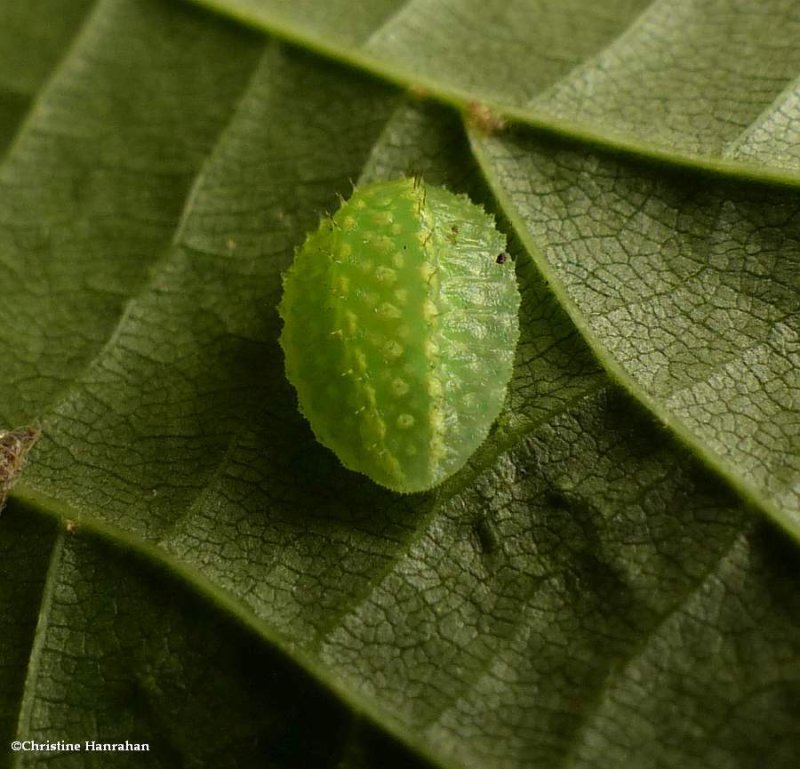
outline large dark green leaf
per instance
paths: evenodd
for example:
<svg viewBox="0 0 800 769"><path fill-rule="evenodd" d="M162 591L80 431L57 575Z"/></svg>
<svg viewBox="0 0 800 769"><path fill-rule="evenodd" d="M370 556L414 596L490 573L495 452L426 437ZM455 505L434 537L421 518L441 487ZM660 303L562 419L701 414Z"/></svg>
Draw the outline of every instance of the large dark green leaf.
<svg viewBox="0 0 800 769"><path fill-rule="evenodd" d="M0 260L4 313L0 334L0 419L8 425L37 423L43 433L0 521L0 729L3 739L149 741L155 766L384 767L420 764L445 767L794 767L800 746L800 565L795 542L772 529L762 512L798 536L797 281L797 198L791 182L791 154L757 117L794 75L789 41L792 13L787 3L718 2L693 13L690 4L621 2L602 10L584 2L217 2L234 21L170 0L100 0L71 40L34 34L39 20L15 11L45 58L26 67L31 96L7 129L0 174ZM277 342L280 275L307 231L354 183L413 172L466 193L493 209L512 238L523 295L522 335L509 400L496 428L467 468L434 493L399 497L342 468L298 415ZM502 136L466 135L457 113L398 91L375 76L421 84L448 103L489 100L517 116L572 136L570 141L522 127ZM683 71L717 91L706 112L761 140L746 169L726 153L733 136L697 119L664 94ZM18 766L142 766L140 755L18 754ZM580 121L568 110L626 71L637 89L619 91L640 113L588 104ZM669 163L603 154L573 137L630 148L617 134L635 129L642 151ZM372 71L366 74L237 25L236 17ZM744 55L727 54L715 41L747 25L753 42ZM687 34L657 19L682 13ZM86 5L71 7L77 26Z"/></svg>

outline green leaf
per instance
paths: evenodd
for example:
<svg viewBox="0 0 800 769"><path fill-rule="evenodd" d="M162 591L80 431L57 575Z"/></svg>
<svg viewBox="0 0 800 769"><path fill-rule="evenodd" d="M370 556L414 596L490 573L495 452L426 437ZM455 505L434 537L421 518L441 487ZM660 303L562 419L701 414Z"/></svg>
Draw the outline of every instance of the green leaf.
<svg viewBox="0 0 800 769"><path fill-rule="evenodd" d="M800 196L795 190L778 190L754 184L699 181L684 174L662 172L525 137L476 140L476 148L509 217L516 223L542 272L550 278L555 292L610 372L755 507L760 507L796 537L800 534L800 378L800 306L797 299L800 286Z"/></svg>
<svg viewBox="0 0 800 769"><path fill-rule="evenodd" d="M800 155L796 114L800 97L800 48L795 44L800 28L793 0L718 0L704 4L686 0L623 0L598 6L594 0L567 0L558 3L497 0L420 0L413 2L393 0L371 3L369 13L347 0L327 3L324 10L313 0L193 0L246 23L375 72L388 79L458 105L485 101L515 120L599 145L617 148L683 165L796 183L800 180Z"/></svg>
<svg viewBox="0 0 800 769"><path fill-rule="evenodd" d="M379 764L415 768L415 759L386 744L386 738L343 708L301 669L286 666L274 650L190 585L183 584L164 569L79 529L59 530L54 521L39 519L23 506L16 506L4 521L0 599L3 615L0 715L4 753L13 738L54 743L60 741L80 747L63 749L58 760L34 752L16 753L17 766L38 766L46 763L73 766L212 766L253 767L270 757L270 766L308 766L352 769ZM147 756L140 749L116 755L87 750L85 742L146 744ZM14 708L19 710L19 721L13 731ZM42 611L34 631L39 601ZM34 638L28 656L22 654Z"/></svg>
<svg viewBox="0 0 800 769"><path fill-rule="evenodd" d="M32 101L63 53L82 20L90 4L88 0L72 0L66 3L56 0L31 0L26 3L12 2L3 4L0 8L0 88L0 153L12 138L19 123L31 107ZM47 18L49 23L43 24L39 20Z"/></svg>
<svg viewBox="0 0 800 769"><path fill-rule="evenodd" d="M541 13L526 5L465 0L456 7L439 0L395 6L393 16L373 19L371 34L348 39L337 11L314 16L304 4L261 0L201 0L237 18L315 47L456 103L487 100L518 120L694 169L695 175L599 156L586 148L552 144L521 129L511 138L474 136L474 147L498 201L573 319L612 374L750 502L764 510L794 535L800 537L800 431L797 426L800 309L797 304L799 253L797 122L790 117L797 107L800 23L787 0L758 3L719 2L698 7L691 2L623 3L603 14L584 0L575 0ZM752 177L793 182L789 189L756 186ZM722 171L740 181L697 175L700 169ZM552 40L556 55L531 41ZM514 45L532 52L515 58ZM592 29L576 37L576 27ZM497 52L501 40L508 58Z"/></svg>
<svg viewBox="0 0 800 769"><path fill-rule="evenodd" d="M795 718L800 701L800 570L796 542L773 529L764 512L797 536L797 313L797 202L791 165L775 134L744 165L725 156L711 120L705 127L658 92L680 68L654 73L648 89L625 56L670 8L686 22L654 38L653 62L674 48L698 84L720 73L708 115L736 114L742 134L768 136L758 116L786 85L792 63L774 53L792 30L788 3L719 3L702 9L729 25L707 24L710 50L686 41L704 39L688 5L480 2L225 2L232 21L171 0L99 0L50 64L24 65L35 90L12 124L0 166L0 242L4 319L0 327L0 422L39 425L42 434L0 520L0 730L3 739L148 742L148 765L317 767L794 767L800 744ZM281 275L308 231L354 184L417 172L489 207L510 235L523 297L521 339L508 402L491 436L464 470L430 494L398 496L341 467L298 414L278 343ZM617 118L588 108L585 124L568 115L576 87L624 71L632 76L635 140L619 140ZM467 134L454 110L405 94L383 81L420 83L447 105L486 101L572 140L523 127L504 135ZM57 756L9 753L11 766L142 766L143 756L80 753ZM752 45L738 59L713 42L737 21L752 34ZM314 50L305 52L235 23L243 18ZM608 155L597 144L639 150L628 157ZM38 19L18 11L33 42ZM736 99L756 80L764 86L746 102ZM356 67L317 57L320 50Z"/></svg>

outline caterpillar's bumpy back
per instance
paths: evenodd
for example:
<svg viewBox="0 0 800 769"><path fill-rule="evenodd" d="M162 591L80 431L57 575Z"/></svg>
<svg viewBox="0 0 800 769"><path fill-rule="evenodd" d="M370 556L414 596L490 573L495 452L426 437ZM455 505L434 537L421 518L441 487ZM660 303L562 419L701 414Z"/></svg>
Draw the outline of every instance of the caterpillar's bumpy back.
<svg viewBox="0 0 800 769"><path fill-rule="evenodd" d="M373 184L358 190L306 240L284 278L284 295L279 309L284 322L281 343L285 353L287 377L297 390L300 407L319 441L334 451L344 465L395 491L408 493L430 489L461 468L485 438L504 401L518 337L519 294L512 261L497 258L506 249L505 237L495 229L493 218L463 196L410 179Z"/></svg>

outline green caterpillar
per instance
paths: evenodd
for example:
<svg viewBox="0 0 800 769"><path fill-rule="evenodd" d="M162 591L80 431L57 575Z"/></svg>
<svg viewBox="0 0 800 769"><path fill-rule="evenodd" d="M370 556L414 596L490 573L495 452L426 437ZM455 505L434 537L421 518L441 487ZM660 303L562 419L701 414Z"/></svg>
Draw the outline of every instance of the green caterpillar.
<svg viewBox="0 0 800 769"><path fill-rule="evenodd" d="M496 230L492 216L466 198L414 179L403 179L364 186L308 236L283 279L284 292L279 311L284 323L280 341L285 354L287 377L297 391L300 408L320 442L334 451L342 464L393 490L408 493L431 489L460 469L486 437L503 404L519 334L518 315L520 300L513 264L506 253L506 237Z"/></svg>

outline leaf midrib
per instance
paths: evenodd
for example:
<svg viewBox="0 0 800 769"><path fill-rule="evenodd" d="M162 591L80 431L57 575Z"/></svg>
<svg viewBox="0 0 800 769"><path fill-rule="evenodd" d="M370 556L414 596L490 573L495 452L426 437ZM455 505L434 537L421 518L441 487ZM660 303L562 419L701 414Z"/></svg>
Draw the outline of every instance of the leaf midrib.
<svg viewBox="0 0 800 769"><path fill-rule="evenodd" d="M667 149L655 142L642 141L623 133L595 129L589 125L561 119L534 109L497 103L477 97L472 93L414 73L408 69L346 46L287 22L268 11L258 14L227 6L226 0L190 0L196 4L248 27L386 81L422 98L433 100L450 107L462 114L466 123L470 109L478 102L512 126L519 126L545 135L573 141L592 149L630 157L675 169L686 169L725 179L755 182L778 187L800 188L800 172L689 152L677 152ZM752 128L751 123L741 131L742 136ZM763 119L763 111L756 119Z"/></svg>

